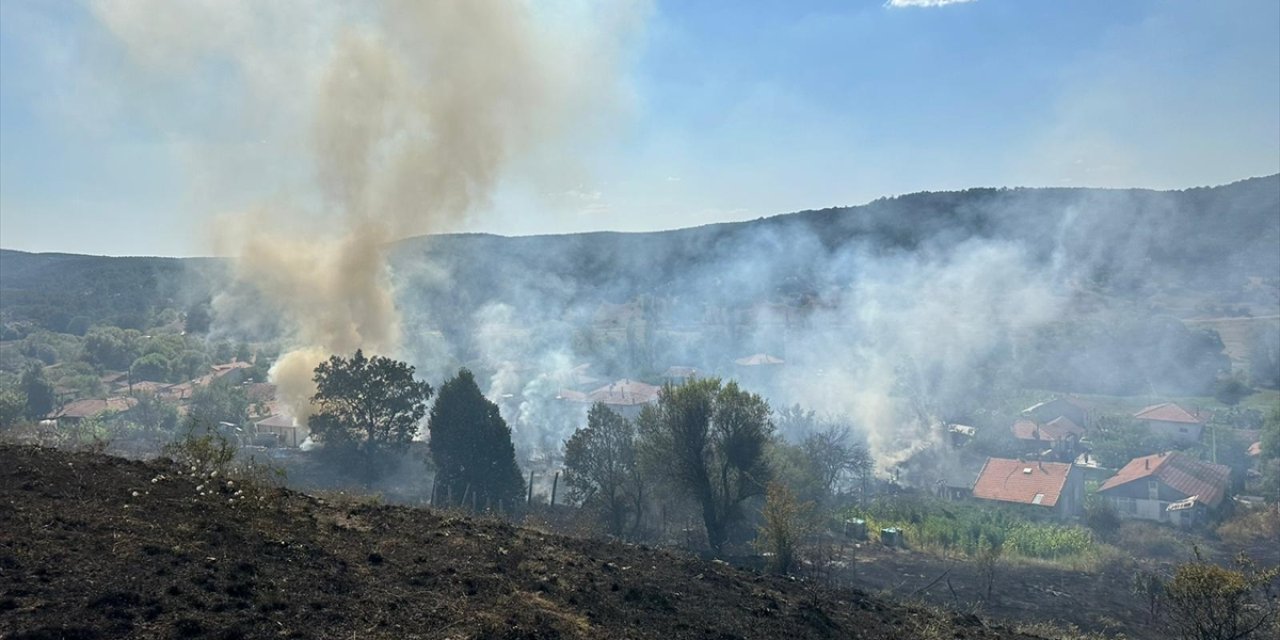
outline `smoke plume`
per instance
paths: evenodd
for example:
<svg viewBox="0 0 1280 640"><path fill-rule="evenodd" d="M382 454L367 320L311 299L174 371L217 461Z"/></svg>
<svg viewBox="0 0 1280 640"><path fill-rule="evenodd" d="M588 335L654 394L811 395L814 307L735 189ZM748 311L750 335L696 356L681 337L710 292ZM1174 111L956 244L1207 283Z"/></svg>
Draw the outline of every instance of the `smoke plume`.
<svg viewBox="0 0 1280 640"><path fill-rule="evenodd" d="M171 72L208 62L230 63L242 78L252 110L280 110L279 115L248 114L252 121L279 127L293 115L309 123L291 134L267 131L273 144L298 147L292 159L310 165L314 186L244 212L222 216L214 234L218 251L235 256L235 278L252 286L286 328L292 348L282 355L270 374L296 417L306 419L313 367L328 355L357 349L398 356L404 332L385 255L389 243L412 236L451 231L488 203L504 174L526 158L588 127L611 109L619 91L614 65L620 44L639 12L630 6L600 5L589 10L546 4L543 14L527 3L503 0L436 2L389 0L341 8L275 3L97 3L94 8L104 24L125 43L141 65ZM214 304L222 318L245 312L247 301L228 290ZM295 93L282 92L277 82L285 82ZM189 40L189 33L214 34Z"/></svg>

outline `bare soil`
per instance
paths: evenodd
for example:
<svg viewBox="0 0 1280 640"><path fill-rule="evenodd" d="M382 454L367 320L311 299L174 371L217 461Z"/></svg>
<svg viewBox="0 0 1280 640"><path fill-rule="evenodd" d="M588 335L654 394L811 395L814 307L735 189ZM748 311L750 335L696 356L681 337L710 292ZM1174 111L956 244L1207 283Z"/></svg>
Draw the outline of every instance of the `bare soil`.
<svg viewBox="0 0 1280 640"><path fill-rule="evenodd" d="M759 574L665 550L555 535L495 520L464 517L418 508L336 503L289 491L227 485L225 479L192 478L167 461L146 462L23 446L0 445L0 639L186 638L790 638L1028 638L1003 625L896 602L855 590L830 590L807 582Z"/></svg>

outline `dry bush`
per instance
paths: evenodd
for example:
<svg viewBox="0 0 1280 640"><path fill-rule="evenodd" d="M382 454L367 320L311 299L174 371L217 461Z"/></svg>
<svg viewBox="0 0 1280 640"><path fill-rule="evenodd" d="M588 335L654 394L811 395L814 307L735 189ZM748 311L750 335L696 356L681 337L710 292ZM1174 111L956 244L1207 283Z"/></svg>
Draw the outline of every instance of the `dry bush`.
<svg viewBox="0 0 1280 640"><path fill-rule="evenodd" d="M793 492L782 483L772 483L767 487L766 500L762 512L762 519L755 545L759 551L771 554L770 563L772 570L784 574L790 571L795 564L797 550L803 537L812 529L811 517L813 509L812 503L801 503Z"/></svg>
<svg viewBox="0 0 1280 640"><path fill-rule="evenodd" d="M1224 523L1217 528L1217 532L1224 541L1240 547L1261 543L1275 544L1280 538L1280 505L1270 505L1265 508L1245 512L1237 515Z"/></svg>
<svg viewBox="0 0 1280 640"><path fill-rule="evenodd" d="M1145 558L1167 559L1184 558L1190 549L1190 544L1168 528L1157 524L1144 522L1125 522L1116 539L1116 546L1121 548L1138 557Z"/></svg>

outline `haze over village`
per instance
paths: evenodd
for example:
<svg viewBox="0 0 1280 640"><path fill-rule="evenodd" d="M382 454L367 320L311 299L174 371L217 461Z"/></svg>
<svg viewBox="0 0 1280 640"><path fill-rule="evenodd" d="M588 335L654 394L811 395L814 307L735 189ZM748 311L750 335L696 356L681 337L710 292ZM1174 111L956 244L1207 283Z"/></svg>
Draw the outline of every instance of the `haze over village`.
<svg viewBox="0 0 1280 640"><path fill-rule="evenodd" d="M1219 4L904 0L777 5L386 0L368 3L9 0L0 4L0 523L0 638L471 638L1266 638L1280 636L1280 12L1268 1Z"/></svg>

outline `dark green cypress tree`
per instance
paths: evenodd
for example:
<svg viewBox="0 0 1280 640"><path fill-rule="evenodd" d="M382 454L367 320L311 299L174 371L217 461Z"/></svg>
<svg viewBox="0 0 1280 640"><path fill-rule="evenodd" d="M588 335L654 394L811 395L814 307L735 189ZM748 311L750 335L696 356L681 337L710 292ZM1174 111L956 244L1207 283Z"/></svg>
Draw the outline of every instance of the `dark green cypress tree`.
<svg viewBox="0 0 1280 640"><path fill-rule="evenodd" d="M510 429L500 415L498 406L483 396L471 371L464 368L442 385L429 417L430 449L437 474L435 488L437 505L451 496L454 504L475 504L478 508L502 506L509 509L518 504L523 492L523 480L516 462Z"/></svg>

